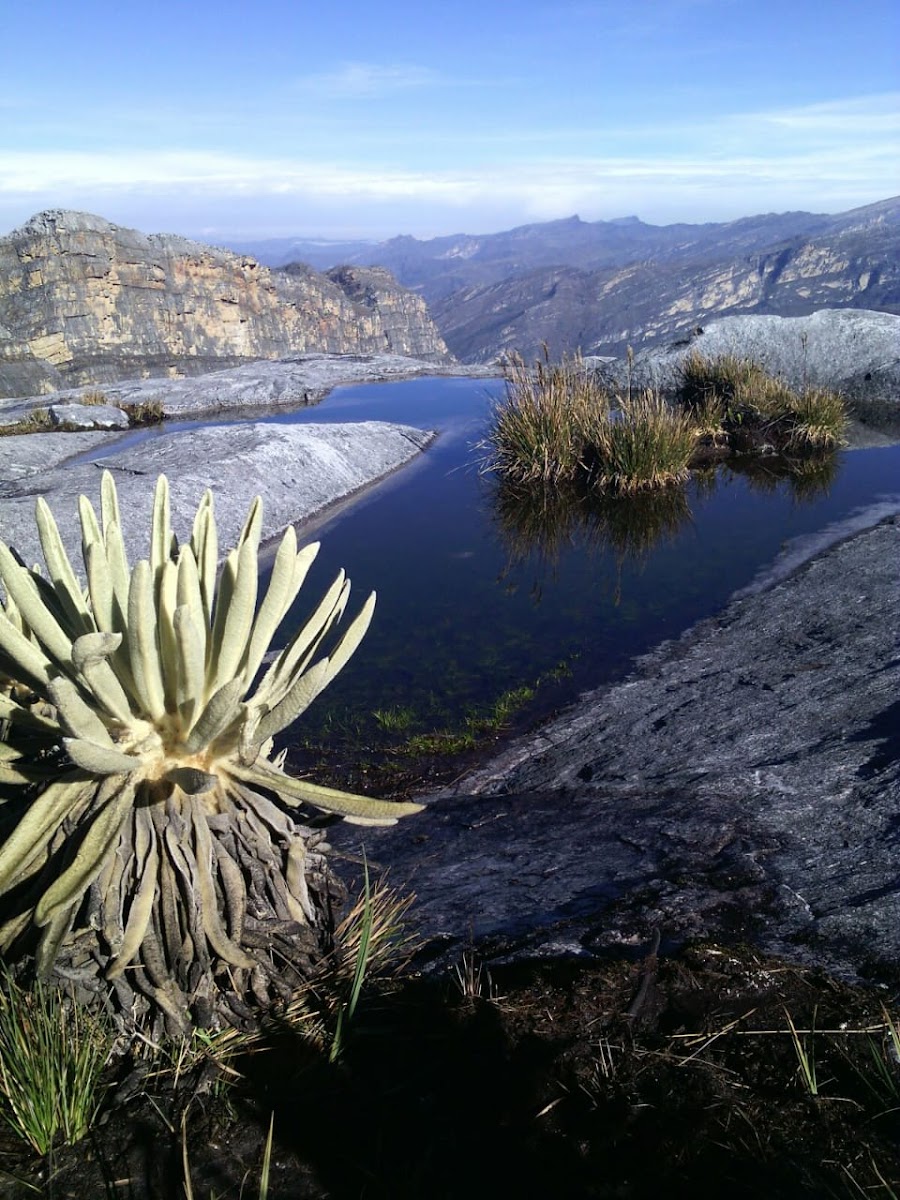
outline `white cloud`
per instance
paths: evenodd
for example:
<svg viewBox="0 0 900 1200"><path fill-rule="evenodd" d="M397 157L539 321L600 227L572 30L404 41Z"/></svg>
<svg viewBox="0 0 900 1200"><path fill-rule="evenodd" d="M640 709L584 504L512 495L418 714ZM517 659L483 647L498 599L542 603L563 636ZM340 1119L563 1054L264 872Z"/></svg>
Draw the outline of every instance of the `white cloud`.
<svg viewBox="0 0 900 1200"><path fill-rule="evenodd" d="M869 139L874 135L900 132L900 91L875 95L824 102L778 110L744 114L739 119L742 123L754 124L804 135L812 134L842 138L851 133Z"/></svg>
<svg viewBox="0 0 900 1200"><path fill-rule="evenodd" d="M616 142L616 153L603 153L603 138L585 134L582 153L566 140L567 153L512 139L504 148L487 139L480 149L482 161L473 166L448 147L444 158L454 165L429 170L411 157L382 167L359 161L330 162L323 154L299 158L179 150L58 152L29 150L0 153L0 217L17 222L44 207L86 208L128 222L130 211L154 211L154 227L174 228L189 204L226 230L232 212L258 213L259 228L302 211L305 230L325 229L335 208L364 234L370 221L373 234L466 227L478 232L490 212L495 227L580 212L585 218L636 213L649 220L711 220L787 208L837 211L886 197L896 191L896 96L880 95L761 113L728 115L701 125L644 130L629 143Z"/></svg>

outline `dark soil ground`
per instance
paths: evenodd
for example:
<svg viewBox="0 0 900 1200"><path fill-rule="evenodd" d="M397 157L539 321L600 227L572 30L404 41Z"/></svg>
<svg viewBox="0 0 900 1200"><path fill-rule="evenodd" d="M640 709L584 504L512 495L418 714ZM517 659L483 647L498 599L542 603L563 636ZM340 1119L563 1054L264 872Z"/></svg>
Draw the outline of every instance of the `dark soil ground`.
<svg viewBox="0 0 900 1200"><path fill-rule="evenodd" d="M632 959L522 963L486 974L471 957L461 964L461 979L406 975L369 988L338 1063L293 1030L273 1035L266 1048L233 1063L241 1078L200 1087L195 1079L144 1078L129 1099L120 1085L129 1065L122 1064L94 1134L44 1163L30 1156L7 1130L0 1135L0 1196L138 1200L185 1198L188 1177L196 1199L257 1198L266 1134L274 1113L274 1143L268 1196L273 1200L431 1200L529 1198L786 1197L890 1198L900 1193L900 1066L886 1032L885 1007L898 1020L900 981L879 991L858 990L822 975L759 957L748 948L698 944L659 961L646 947ZM787 1017L814 1063L817 1096L804 1080Z"/></svg>

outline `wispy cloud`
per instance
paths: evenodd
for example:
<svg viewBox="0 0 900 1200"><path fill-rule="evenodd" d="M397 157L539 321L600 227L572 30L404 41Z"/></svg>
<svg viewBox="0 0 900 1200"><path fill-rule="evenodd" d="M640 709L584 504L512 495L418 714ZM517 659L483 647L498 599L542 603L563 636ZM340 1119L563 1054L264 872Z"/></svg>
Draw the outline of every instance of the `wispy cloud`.
<svg viewBox="0 0 900 1200"><path fill-rule="evenodd" d="M822 136L844 137L848 134L857 134L863 137L900 131L900 91L831 101L772 111L745 114L741 120L806 135L812 133Z"/></svg>
<svg viewBox="0 0 900 1200"><path fill-rule="evenodd" d="M786 208L838 211L895 193L900 96L888 94L757 113L732 114L709 122L632 130L632 140L574 139L496 144L494 129L473 158L462 152L442 155L436 168L411 155L372 165L371 154L355 156L345 148L342 161L309 151L303 157L187 150L0 151L0 219L10 213L14 224L39 208L63 206L122 213L139 204L169 212L193 199L198 208L225 213L239 205L258 210L260 226L269 211L304 211L307 230L314 221L324 230L333 208L365 214L378 207L379 232L392 221L392 232L419 231L426 218L435 233L448 226L484 229L484 213L507 213L506 223L581 213L584 217L615 216L635 212L649 220L708 219Z"/></svg>
<svg viewBox="0 0 900 1200"><path fill-rule="evenodd" d="M211 192L254 191L261 195L294 193L320 196L433 197L464 203L483 193L512 198L583 193L614 179L629 179L638 188L642 182L665 181L674 186L687 182L740 185L762 176L785 184L827 186L830 180L845 182L856 175L862 187L879 183L864 177L889 159L888 147L846 146L838 152L810 152L770 157L757 153L731 154L708 158L685 154L667 156L581 156L539 155L523 161L435 171L345 165L328 162L180 152L137 153L133 154L19 152L4 156L0 164L0 193L37 194L55 190L85 193L89 191L192 188Z"/></svg>
<svg viewBox="0 0 900 1200"><path fill-rule="evenodd" d="M439 84L442 77L432 69L411 64L380 64L361 62L345 62L332 71L304 76L294 81L293 90L313 93L324 98L352 100L377 97Z"/></svg>

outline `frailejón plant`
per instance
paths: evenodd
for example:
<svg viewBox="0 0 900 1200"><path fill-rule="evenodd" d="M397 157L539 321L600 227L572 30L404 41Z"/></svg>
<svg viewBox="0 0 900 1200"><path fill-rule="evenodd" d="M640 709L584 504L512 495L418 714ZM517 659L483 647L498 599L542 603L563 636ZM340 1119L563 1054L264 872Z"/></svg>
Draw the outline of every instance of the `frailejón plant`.
<svg viewBox="0 0 900 1200"><path fill-rule="evenodd" d="M318 552L316 543L298 550L292 527L282 538L264 597L258 597L258 557L262 512L258 498L221 570L211 492L200 502L189 543L179 545L171 529L168 483L161 475L155 492L149 558L129 566L113 478L103 474L99 516L84 496L79 505L86 589L73 570L51 510L38 499L37 521L47 574L28 568L0 542L0 578L5 592L0 613L0 792L7 800L0 811L6 835L0 850L0 949L10 958L34 950L39 977L55 971L77 988L111 990L120 1013L175 1033L193 1025L246 1024L254 1006L288 994L319 954L330 919L332 879L312 828L298 824L285 807L305 806L364 823L390 823L420 807L367 799L290 777L270 758L273 736L295 720L344 666L368 628L375 600L371 595L329 654L320 653L323 642L346 611L350 585L342 573L255 685L272 640Z"/></svg>

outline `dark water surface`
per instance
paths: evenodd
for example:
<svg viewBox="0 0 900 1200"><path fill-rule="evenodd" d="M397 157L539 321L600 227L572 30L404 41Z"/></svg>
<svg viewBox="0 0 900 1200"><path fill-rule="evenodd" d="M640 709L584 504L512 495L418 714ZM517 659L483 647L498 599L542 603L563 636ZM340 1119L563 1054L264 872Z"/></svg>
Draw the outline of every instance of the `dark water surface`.
<svg viewBox="0 0 900 1200"><path fill-rule="evenodd" d="M841 453L831 479L779 480L768 473L752 480L722 469L710 480L689 485L685 494L636 506L620 500L592 513L527 514L515 503L499 508L496 489L475 469L473 445L481 435L491 401L503 388L499 381L438 378L337 389L320 407L275 419L329 421L378 418L442 430L442 436L417 463L314 532L324 544L297 607L299 619L342 565L352 578L358 603L374 587L379 599L372 628L350 665L306 715L303 724L312 736L354 731L365 742L393 718L409 733L462 728L473 714L484 714L504 692L545 679L523 715L532 720L625 671L634 656L721 609L734 591L748 585L791 539L814 532L900 489L900 447ZM653 529L663 534L653 546Z"/></svg>
<svg viewBox="0 0 900 1200"><path fill-rule="evenodd" d="M481 435L500 381L439 378L338 388L319 406L267 418L274 423L385 420L441 430L441 437L421 458L344 511L316 524L313 536L324 544L291 617L301 621L342 566L352 578L356 605L374 588L379 596L372 628L349 666L292 731L291 738L344 746L344 756L419 733L465 729L508 691L544 681L518 718L530 722L624 672L635 656L714 613L778 556L787 541L816 532L900 490L900 447L841 452L832 468L809 478L779 479L769 469L752 478L723 469L675 494L634 504L623 499L589 510L530 511L515 499L504 504L495 487L475 469L473 445Z"/></svg>

